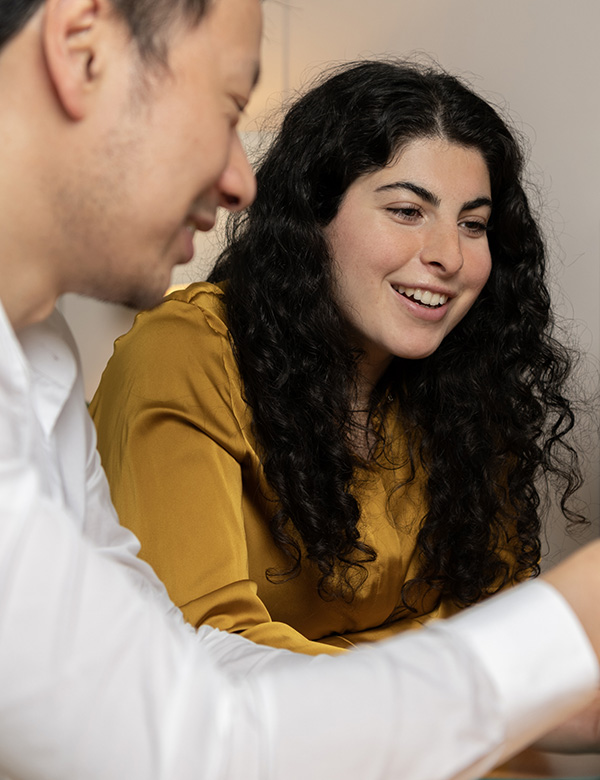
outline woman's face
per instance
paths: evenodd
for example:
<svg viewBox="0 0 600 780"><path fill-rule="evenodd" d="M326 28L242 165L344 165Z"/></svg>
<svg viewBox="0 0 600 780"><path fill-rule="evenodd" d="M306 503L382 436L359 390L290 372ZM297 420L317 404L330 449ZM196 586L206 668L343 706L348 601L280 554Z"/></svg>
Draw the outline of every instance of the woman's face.
<svg viewBox="0 0 600 780"><path fill-rule="evenodd" d="M376 382L394 356L412 359L423 358L433 353L445 337L468 312L488 279L491 263L486 230L491 211L491 187L486 163L478 150L457 145L438 138L411 141L391 165L359 178L348 188L337 215L325 229L332 256L337 299L356 337L355 344L366 352L363 368L366 379Z"/></svg>

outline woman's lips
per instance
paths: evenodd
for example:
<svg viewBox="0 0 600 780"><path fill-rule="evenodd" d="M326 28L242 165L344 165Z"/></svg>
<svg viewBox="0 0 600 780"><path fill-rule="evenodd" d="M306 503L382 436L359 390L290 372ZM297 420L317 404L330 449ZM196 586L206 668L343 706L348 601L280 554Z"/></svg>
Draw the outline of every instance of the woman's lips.
<svg viewBox="0 0 600 780"><path fill-rule="evenodd" d="M405 287L401 285L392 285L395 290L401 294L422 304L434 308L438 306L443 305L449 300L449 294L436 292L426 288L419 288Z"/></svg>
<svg viewBox="0 0 600 780"><path fill-rule="evenodd" d="M405 306L410 313L419 319L432 322L436 322L442 319L445 315L448 309L450 297L448 294L434 292L420 288L410 288L399 285L391 285L393 291L398 301ZM417 298L417 293L421 295Z"/></svg>

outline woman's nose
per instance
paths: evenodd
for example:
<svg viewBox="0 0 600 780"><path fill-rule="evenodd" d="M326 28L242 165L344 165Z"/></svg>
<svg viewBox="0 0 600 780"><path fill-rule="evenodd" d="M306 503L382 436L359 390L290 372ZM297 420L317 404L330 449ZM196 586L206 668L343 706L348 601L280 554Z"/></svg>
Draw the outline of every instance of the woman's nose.
<svg viewBox="0 0 600 780"><path fill-rule="evenodd" d="M421 252L421 258L422 262L436 267L445 274L450 275L455 273L462 268L464 261L461 245L459 231L456 225L449 226L440 224L430 228Z"/></svg>

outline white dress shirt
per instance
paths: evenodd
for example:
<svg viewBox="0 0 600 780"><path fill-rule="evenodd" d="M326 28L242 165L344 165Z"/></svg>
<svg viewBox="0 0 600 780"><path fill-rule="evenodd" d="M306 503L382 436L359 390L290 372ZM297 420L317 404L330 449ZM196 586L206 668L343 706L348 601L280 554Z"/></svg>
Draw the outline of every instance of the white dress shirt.
<svg viewBox="0 0 600 780"><path fill-rule="evenodd" d="M53 780L210 780L377 780L437 780L474 777L589 701L598 682L598 665L583 630L560 595L545 583L530 583L435 626L339 657L298 655L253 644L238 637L205 627L195 634L184 622L149 567L136 558L137 539L118 525L96 450L94 430L84 404L79 367L72 338L59 313L21 332L17 339L0 307L0 772L14 778Z"/></svg>

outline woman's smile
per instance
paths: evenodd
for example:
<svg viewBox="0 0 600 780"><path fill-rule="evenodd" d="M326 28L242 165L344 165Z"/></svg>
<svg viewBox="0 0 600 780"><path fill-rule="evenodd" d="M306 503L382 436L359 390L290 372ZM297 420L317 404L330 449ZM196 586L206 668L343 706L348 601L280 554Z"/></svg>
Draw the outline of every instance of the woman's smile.
<svg viewBox="0 0 600 780"><path fill-rule="evenodd" d="M400 305L405 305L410 313L417 318L421 318L427 321L436 322L443 318L448 311L450 295L442 294L418 287L416 288L406 288L402 286L391 284L392 292L398 297Z"/></svg>

